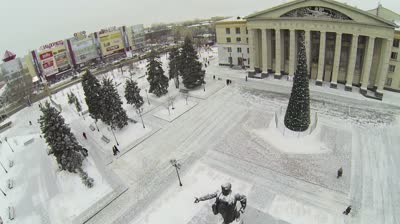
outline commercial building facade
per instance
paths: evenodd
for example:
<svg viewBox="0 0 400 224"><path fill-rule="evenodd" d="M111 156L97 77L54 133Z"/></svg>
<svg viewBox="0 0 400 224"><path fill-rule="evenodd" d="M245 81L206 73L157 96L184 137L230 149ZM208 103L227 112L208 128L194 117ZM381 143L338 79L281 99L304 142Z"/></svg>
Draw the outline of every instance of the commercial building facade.
<svg viewBox="0 0 400 224"><path fill-rule="evenodd" d="M73 38L71 38L67 39L68 50L70 54L71 62L73 66L75 69L83 67L87 64L96 59L100 58L100 53L95 42L94 35L89 35L88 37L84 31L81 32L75 33Z"/></svg>
<svg viewBox="0 0 400 224"><path fill-rule="evenodd" d="M133 45L132 48L133 51L136 52L142 51L145 47L146 46L145 37L145 30L143 24L139 24L131 26L132 38Z"/></svg>
<svg viewBox="0 0 400 224"><path fill-rule="evenodd" d="M323 82L330 82L331 88L336 88L338 83L345 84L345 90L352 91L353 86L360 87L361 93L366 93L368 89L374 90L377 97L381 97L383 88L385 87L392 90L400 90L400 84L398 78L400 74L400 69L393 68L391 58L396 58L394 53L398 52L398 26L393 22L342 3L330 0L298 0L250 15L245 18L245 25L248 31L248 49L249 55L247 63L252 73L262 73L266 75L273 74L277 79L284 75L294 76L297 61L296 57L298 48L297 44L301 35L304 37L310 79L316 80L316 84L321 86ZM233 22L221 21L216 24L218 46L227 47L228 38L235 40L236 36L225 33L228 25L233 28L244 25L242 21ZM220 58L220 64L225 64L226 60L222 56L226 56L225 52ZM232 59L233 66L239 62ZM219 53L225 49L219 48ZM392 78L391 84L387 79ZM392 62L395 67L397 62Z"/></svg>

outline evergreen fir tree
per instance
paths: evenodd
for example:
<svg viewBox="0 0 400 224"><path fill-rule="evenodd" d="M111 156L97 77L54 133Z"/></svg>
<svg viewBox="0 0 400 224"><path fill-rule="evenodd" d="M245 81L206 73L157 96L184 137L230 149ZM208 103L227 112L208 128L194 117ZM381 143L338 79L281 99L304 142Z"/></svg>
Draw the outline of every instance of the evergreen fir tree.
<svg viewBox="0 0 400 224"><path fill-rule="evenodd" d="M88 156L87 151L80 145L78 143L75 137L71 132L70 128L65 124L64 119L57 110L53 107L51 107L49 102L46 102L44 106L41 106L41 111L43 114L41 115L39 120L41 131L50 149L48 153L54 155L59 166L61 170L65 170L74 173L78 173L82 176L83 175L87 176L86 172L82 170L82 163L85 157ZM82 180L85 185L89 187L93 186L93 179L88 177Z"/></svg>
<svg viewBox="0 0 400 224"><path fill-rule="evenodd" d="M304 34L302 34L299 41L298 61L296 71L294 78L292 89L288 106L286 112L284 120L285 126L290 130L299 132L307 130L310 124L310 105L309 82L307 68L307 64L305 51L304 40Z"/></svg>
<svg viewBox="0 0 400 224"><path fill-rule="evenodd" d="M75 106L78 113L82 111L82 108L80 102L79 104L78 98L75 98Z"/></svg>
<svg viewBox="0 0 400 224"><path fill-rule="evenodd" d="M88 69L84 75L83 74L82 81L82 85L85 95L85 100L88 107L88 110L90 115L96 122L100 119L102 118L102 99L103 99L102 95L102 91L100 82L97 80L95 76L91 74L89 70Z"/></svg>
<svg viewBox="0 0 400 224"><path fill-rule="evenodd" d="M104 78L102 81L103 100L102 98L103 105L103 109L102 120L105 124L110 125L112 129L118 128L120 129L127 125L128 125L128 118L126 112L122 107L122 102L116 88L110 79Z"/></svg>
<svg viewBox="0 0 400 224"><path fill-rule="evenodd" d="M193 46L193 44L190 38L186 36L181 52L179 59L181 65L179 69L180 69L180 76L181 74L183 80L182 81L185 87L189 89L192 89L196 87L201 86L204 82L205 71L203 70L202 69L202 65L198 60L197 52L196 51Z"/></svg>
<svg viewBox="0 0 400 224"><path fill-rule="evenodd" d="M162 63L159 61L159 57L154 53L156 52L151 52L149 59L148 57L147 72L147 76L148 74L147 81L148 79L150 85L149 92L154 94L158 97L162 96L168 92L168 85L169 87L168 78L164 75L164 71L162 68Z"/></svg>
<svg viewBox="0 0 400 224"><path fill-rule="evenodd" d="M179 83L180 67L181 63L180 62L181 57L180 56L180 52L178 48L173 48L169 53L169 80L174 79L176 88L179 88Z"/></svg>
<svg viewBox="0 0 400 224"><path fill-rule="evenodd" d="M140 108L144 103L143 97L140 94L140 89L137 85L137 82L133 81L132 79L128 79L126 82L125 91L125 97L127 101L128 104L132 104L136 107L134 108Z"/></svg>

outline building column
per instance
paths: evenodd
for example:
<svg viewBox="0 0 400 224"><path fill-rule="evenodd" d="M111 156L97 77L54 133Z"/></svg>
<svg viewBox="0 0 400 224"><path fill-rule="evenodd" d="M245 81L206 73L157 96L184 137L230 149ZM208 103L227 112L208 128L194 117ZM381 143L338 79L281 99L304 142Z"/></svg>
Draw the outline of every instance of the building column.
<svg viewBox="0 0 400 224"><path fill-rule="evenodd" d="M305 42L305 47L307 62L308 73L310 73L307 75L310 75L311 69L311 31L309 30L305 30L305 37L304 44Z"/></svg>
<svg viewBox="0 0 400 224"><path fill-rule="evenodd" d="M269 69L273 69L272 66L272 36L271 38L272 34L272 30L268 29L267 31L266 29L267 35L267 68Z"/></svg>
<svg viewBox="0 0 400 224"><path fill-rule="evenodd" d="M289 76L293 76L295 72L295 54L296 50L295 41L295 30L290 30L290 36L289 57Z"/></svg>
<svg viewBox="0 0 400 224"><path fill-rule="evenodd" d="M332 76L330 87L333 88L337 88L337 80L340 64L341 47L342 39L342 34L340 33L336 33L335 49L334 56L334 60Z"/></svg>
<svg viewBox="0 0 400 224"><path fill-rule="evenodd" d="M249 74L254 74L255 72L255 61L257 60L256 57L256 48L255 43L256 45L255 37L256 39L256 30L254 29L250 29L249 32L249 43L250 55L250 69Z"/></svg>
<svg viewBox="0 0 400 224"><path fill-rule="evenodd" d="M389 60L391 52L391 48L393 40L385 39L382 42L382 48L381 61L380 66L378 70L379 74L379 77L377 85L377 90L375 94L378 97L382 98L383 96L383 90L386 78L387 78L389 64Z"/></svg>
<svg viewBox="0 0 400 224"><path fill-rule="evenodd" d="M346 80L345 89L347 91L352 91L352 85L353 77L355 69L356 59L357 53L358 39L358 35L354 34L353 34L350 52L349 62L347 70Z"/></svg>
<svg viewBox="0 0 400 224"><path fill-rule="evenodd" d="M320 42L319 51L318 68L318 72L317 76L316 85L322 86L322 80L324 72L325 58L325 49L326 43L325 45L326 39L326 32L324 31L320 31Z"/></svg>
<svg viewBox="0 0 400 224"><path fill-rule="evenodd" d="M262 35L261 48L262 46L262 73L264 74L268 74L268 53L267 36L267 31L266 29L262 29L261 31Z"/></svg>
<svg viewBox="0 0 400 224"><path fill-rule="evenodd" d="M373 37L369 36L368 39L367 45L365 48L366 50L364 59L363 63L362 74L362 85L360 89L360 93L365 94L367 93L367 89L369 82L370 73L372 62L373 55L374 49L375 37Z"/></svg>
<svg viewBox="0 0 400 224"><path fill-rule="evenodd" d="M275 29L275 73L274 78L279 79L280 79L281 75L281 30L279 29Z"/></svg>

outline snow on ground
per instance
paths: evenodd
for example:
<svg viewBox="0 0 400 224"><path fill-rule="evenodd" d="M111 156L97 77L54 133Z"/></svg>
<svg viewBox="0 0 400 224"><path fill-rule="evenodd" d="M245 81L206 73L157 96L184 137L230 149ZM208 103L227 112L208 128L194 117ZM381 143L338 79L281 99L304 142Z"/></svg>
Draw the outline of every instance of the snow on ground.
<svg viewBox="0 0 400 224"><path fill-rule="evenodd" d="M181 162L183 179L196 178L197 174L191 170L199 160L210 169L209 174L219 172L253 186L249 192L249 207L246 217L254 223L342 223L377 223L371 218L374 214L381 223L395 223L395 217L399 210L396 205L400 200L395 194L397 185L377 184L373 180L389 183L393 183L396 165L400 158L398 153L394 154L393 162L385 166L381 165L377 171L370 172L375 163L382 163L395 149L390 144L398 145L400 129L396 126L386 133L385 128L392 125L400 113L399 108L380 102L365 98L355 91L351 93L342 90L316 86L311 82L311 109L319 115L320 139L330 150L322 154L289 154L283 152L254 134L253 130L262 129L269 126L273 117L273 112L287 104L292 82L288 81L270 79L245 81L246 71L219 67L214 53L201 53L210 58L211 65L207 67L207 78L230 78L233 83L199 102L197 106L169 124L163 124L160 131L136 147L110 166L131 185L126 193L92 219L88 223L129 223L140 218L150 223L161 216L178 223L175 211L181 209L183 201L191 201L194 194L187 193L185 182L180 192L177 185L175 171L169 163L169 159L178 157ZM187 216L193 216L192 208L189 204L182 214L182 220L187 223ZM367 147L357 140L360 133L374 143ZM350 204L354 205L353 212L349 217L343 218L342 211ZM189 224L211 223L195 215ZM210 207L204 206L197 214L211 214ZM339 179L335 178L338 167L343 167L344 175ZM384 149L379 158L373 156L374 148ZM370 134L368 130L379 129L384 135ZM388 196L381 194L383 188L391 193L392 200L388 200ZM303 152L307 150L299 145L298 151ZM364 162L364 157L372 157ZM193 191L189 181L189 191ZM376 198L380 203L373 203ZM275 137L270 135L268 141ZM202 172L198 171L200 177Z"/></svg>
<svg viewBox="0 0 400 224"><path fill-rule="evenodd" d="M286 136L277 129L275 127L275 123L273 120L272 124L269 128L263 129L254 130L253 133L268 143L275 148L279 150L284 153L295 154L312 154L327 153L331 151L325 146L323 142L320 141L320 129L316 129L312 134L302 137L293 136L291 137Z"/></svg>
<svg viewBox="0 0 400 224"><path fill-rule="evenodd" d="M285 221L292 224L322 224L320 223L329 224L344 224L344 217L339 213L335 215L326 212L313 206L308 205L297 201L292 199L285 196L279 195L275 197L269 212L271 214L275 217Z"/></svg>
<svg viewBox="0 0 400 224"><path fill-rule="evenodd" d="M224 81L208 78L210 79L206 79L206 84L196 89L192 90L190 90L189 95L189 96L202 99L205 99L214 94L225 86L225 85Z"/></svg>
<svg viewBox="0 0 400 224"><path fill-rule="evenodd" d="M159 97L146 93L149 84L144 76L146 62L135 63L136 68L132 78L137 80L145 100L143 120L153 130L145 133L135 110L123 100L128 116L139 123L129 123L129 128L122 130L120 138L126 139L120 157L111 156L111 147L100 140L100 134L110 134L105 126L99 122L100 132L90 131L89 125L94 123L87 115L84 121L65 100L67 91L78 91L86 111L80 83L53 96L63 107L62 113L80 142L90 151L86 169L91 172L89 166L95 167L114 191L123 181L129 188L120 190L121 196L111 195L105 208L93 204L91 212L98 212L86 223L187 223L191 224L214 223L219 217L211 215L211 201L193 205L194 196L215 191L226 180L233 181L233 191L245 193L248 197L248 207L244 216L249 223L346 223L363 224L398 223L400 196L397 192L400 187L400 181L398 175L400 156L397 149L400 144L400 107L396 103L397 95L387 94L382 102L365 98L355 91L349 92L324 86L320 87L310 82L311 111L318 113L318 127L314 134L328 150L322 153L301 144L289 147L282 144L274 144L280 139L271 132L261 133L254 130L266 130L274 119L274 112L287 105L292 83L286 80L262 79L250 79L246 82L246 71L217 66L216 48L200 54L210 60L206 75L206 92L201 88L189 93L189 100L198 104L170 122L154 117L153 113L162 110L167 101L168 96ZM5 190L12 200L21 202L17 207L18 221L29 220L30 216L40 224L49 219L48 208L41 202L58 194L60 190L69 190L52 184L60 174L52 171L51 158L45 154L45 146L38 136L38 123L28 126L28 120L35 121L40 114L35 106L22 112L26 116L15 116L11 118L17 125L0 135L9 137L11 145L19 144L32 136L36 136L32 147L38 150L21 150L26 156L26 165L31 170L23 181L41 176L39 181L29 181L33 186L17 185L15 190ZM16 164L8 174L23 178L20 174L27 169L18 162L22 157L8 151L3 142L0 152L0 161L7 161L10 154L15 156ZM130 77L130 73L115 70L103 75L112 78L116 83L119 94L124 96L124 81ZM174 158L182 164L181 173L183 187L179 187L175 170L169 162ZM170 81L169 96L185 98ZM342 217L342 211L350 204L354 207L349 217ZM336 179L336 171L341 166L344 171L342 178ZM167 72L166 54L160 57ZM5 214L6 203L0 203L3 218ZM232 79L232 85L225 86L225 78ZM83 130L88 134L88 141L82 138ZM8 176L0 174L3 184ZM83 197L88 197L86 193L82 193Z"/></svg>
<svg viewBox="0 0 400 224"><path fill-rule="evenodd" d="M189 100L183 98L179 98L175 100L173 100L172 104L168 103L163 106L157 111L156 110L153 114L154 116L167 121L170 122L174 120L180 116L184 113L196 106L197 104L195 101Z"/></svg>
<svg viewBox="0 0 400 224"><path fill-rule="evenodd" d="M200 219L204 219L209 222L203 222L206 223L213 223L219 220L220 222L220 217L215 217L211 212L211 205L214 200L207 201L196 204L194 202L195 197L200 197L206 194L213 193L220 189L221 183L230 182L234 193L238 193L248 195L252 186L249 184L212 169L204 164L198 163L193 165L187 173L182 177L183 187L179 186L177 181L175 185L170 185L158 199L130 224L172 223L177 224L195 223ZM237 206L241 206L239 202Z"/></svg>
<svg viewBox="0 0 400 224"><path fill-rule="evenodd" d="M12 128L2 133L2 143L0 146L0 159L6 167L9 160L14 160L14 166L10 168L8 173L1 174L1 182L4 183L1 187L7 194L0 203L0 214L5 221L8 217L7 206L14 206L16 215L15 219L16 223L71 223L81 212L86 210L104 196L110 193L112 189L107 181L102 175L90 156L84 161L84 169L94 180L94 186L90 189L83 185L80 177L76 174L72 174L65 171L59 171L54 156L47 156L47 146L43 139L39 137L39 124L36 122L40 115L37 103L29 107L10 117L13 122ZM15 184L14 189L8 189L5 184L8 179L12 179ZM11 152L10 148L3 139L6 135L9 143L15 152ZM24 143L29 140L33 140L33 142L25 146ZM29 121L32 121L33 125L29 125Z"/></svg>

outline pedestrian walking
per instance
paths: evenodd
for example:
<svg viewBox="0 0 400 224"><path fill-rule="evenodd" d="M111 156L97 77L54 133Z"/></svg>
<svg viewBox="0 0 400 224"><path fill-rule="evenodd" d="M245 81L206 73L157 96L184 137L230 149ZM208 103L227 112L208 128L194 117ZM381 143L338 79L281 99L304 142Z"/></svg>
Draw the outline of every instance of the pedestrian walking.
<svg viewBox="0 0 400 224"><path fill-rule="evenodd" d="M82 134L85 139L86 141L87 139L87 137L85 132L82 133L84 134Z"/></svg>
<svg viewBox="0 0 400 224"><path fill-rule="evenodd" d="M215 75L213 75L213 79L215 80Z"/></svg>
<svg viewBox="0 0 400 224"><path fill-rule="evenodd" d="M348 215L350 212L352 208L350 207L352 206L348 206L344 212L343 213L343 214Z"/></svg>
<svg viewBox="0 0 400 224"><path fill-rule="evenodd" d="M210 61L207 61L208 65L210 64Z"/></svg>
<svg viewBox="0 0 400 224"><path fill-rule="evenodd" d="M229 85L229 79L226 80L226 85Z"/></svg>
<svg viewBox="0 0 400 224"><path fill-rule="evenodd" d="M343 173L343 170L341 166L337 172L337 179L341 177Z"/></svg>
<svg viewBox="0 0 400 224"><path fill-rule="evenodd" d="M205 68L207 68L207 63L204 64Z"/></svg>
<svg viewBox="0 0 400 224"><path fill-rule="evenodd" d="M113 153L115 157L119 152L120 154L120 151L119 151L116 145L114 145L113 148Z"/></svg>
<svg viewBox="0 0 400 224"><path fill-rule="evenodd" d="M248 77L246 75L245 79L246 83L248 81Z"/></svg>
<svg viewBox="0 0 400 224"><path fill-rule="evenodd" d="M33 122L29 121L29 124L32 125L32 123Z"/></svg>

